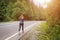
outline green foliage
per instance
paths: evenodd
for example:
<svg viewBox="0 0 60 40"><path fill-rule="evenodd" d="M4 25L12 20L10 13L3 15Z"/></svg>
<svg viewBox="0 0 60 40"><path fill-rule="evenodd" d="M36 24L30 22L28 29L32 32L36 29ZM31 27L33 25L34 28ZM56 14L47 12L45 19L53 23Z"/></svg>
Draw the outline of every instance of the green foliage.
<svg viewBox="0 0 60 40"><path fill-rule="evenodd" d="M41 15L40 9L36 6L35 6L33 2L28 0L0 0L0 22L7 21L14 21L18 20L19 17L23 12L25 20L38 20L43 19ZM41 7L41 9L42 9L42 8Z"/></svg>
<svg viewBox="0 0 60 40"><path fill-rule="evenodd" d="M42 22L40 26L40 27L37 28L37 31L40 31L40 33L37 37L37 40L50 40L48 35L47 32L49 28L49 27L46 22Z"/></svg>
<svg viewBox="0 0 60 40"><path fill-rule="evenodd" d="M56 25L53 27L49 27L51 26L47 25L47 23L43 23L40 25L41 26L36 29L39 31L41 31L39 35L37 36L37 40L60 40L60 25Z"/></svg>
<svg viewBox="0 0 60 40"><path fill-rule="evenodd" d="M0 21L14 21L14 20L18 20L18 17L21 13L25 13L25 12L27 8L26 8L25 1L24 2L22 2L20 0L17 0L17 1L15 0L16 2L13 2L13 1L11 2L11 0L7 2L10 2L7 4L5 2L4 0L2 0L0 1L0 10L1 12L0 12L0 19L1 19ZM7 0L6 0L7 1ZM7 6L6 6L7 5Z"/></svg>
<svg viewBox="0 0 60 40"><path fill-rule="evenodd" d="M43 31L42 32L44 32L47 36L49 39L50 40L60 40L59 36L60 38L60 8L59 10L60 6L59 7L60 2L59 4L60 1L56 0L53 0L53 4L52 2L45 11L46 13L46 17L47 23L48 25L47 30L43 29L47 26L44 26L44 28L42 26ZM44 25L43 23L42 25ZM45 25L46 25L46 24L45 23ZM44 33L42 33L42 34L43 34Z"/></svg>
<svg viewBox="0 0 60 40"><path fill-rule="evenodd" d="M42 22L40 26L39 24L39 28L38 26L37 30L40 31L44 33L46 33L46 32L49 28L48 24L46 22Z"/></svg>
<svg viewBox="0 0 60 40"><path fill-rule="evenodd" d="M6 10L6 6L7 6L4 0L0 0L0 21L3 21L5 18Z"/></svg>

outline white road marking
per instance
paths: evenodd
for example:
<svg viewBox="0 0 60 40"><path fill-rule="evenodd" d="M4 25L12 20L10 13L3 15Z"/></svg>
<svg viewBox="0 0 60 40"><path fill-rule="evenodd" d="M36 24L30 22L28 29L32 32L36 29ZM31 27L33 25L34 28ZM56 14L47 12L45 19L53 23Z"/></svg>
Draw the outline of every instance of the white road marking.
<svg viewBox="0 0 60 40"><path fill-rule="evenodd" d="M4 40L8 40L17 35L19 32L16 33L9 37ZM38 23L33 23L35 24L30 25L24 29L26 30L30 28L32 28L30 27L34 25ZM20 32L22 32L21 30Z"/></svg>
<svg viewBox="0 0 60 40"><path fill-rule="evenodd" d="M5 39L6 40L8 40L18 34L18 32L13 35Z"/></svg>

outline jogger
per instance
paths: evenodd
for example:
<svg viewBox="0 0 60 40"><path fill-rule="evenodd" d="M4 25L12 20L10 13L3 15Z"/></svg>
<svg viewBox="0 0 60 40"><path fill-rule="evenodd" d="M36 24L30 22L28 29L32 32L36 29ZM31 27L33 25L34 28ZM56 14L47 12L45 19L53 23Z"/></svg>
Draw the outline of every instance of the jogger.
<svg viewBox="0 0 60 40"><path fill-rule="evenodd" d="M22 27L22 31L24 34L24 16L22 14L19 18L20 21L19 26L19 32L21 29Z"/></svg>

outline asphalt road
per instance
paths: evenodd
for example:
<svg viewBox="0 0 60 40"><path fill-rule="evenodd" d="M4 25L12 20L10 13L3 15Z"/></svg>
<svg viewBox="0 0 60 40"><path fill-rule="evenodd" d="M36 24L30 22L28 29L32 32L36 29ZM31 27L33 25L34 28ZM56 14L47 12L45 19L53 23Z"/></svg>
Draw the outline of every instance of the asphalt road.
<svg viewBox="0 0 60 40"><path fill-rule="evenodd" d="M8 37L18 32L19 24L19 22L15 21L17 22L10 22L4 23L0 23L0 40L4 40ZM25 21L24 24L25 29L27 27L28 27L33 24L38 22L40 21Z"/></svg>

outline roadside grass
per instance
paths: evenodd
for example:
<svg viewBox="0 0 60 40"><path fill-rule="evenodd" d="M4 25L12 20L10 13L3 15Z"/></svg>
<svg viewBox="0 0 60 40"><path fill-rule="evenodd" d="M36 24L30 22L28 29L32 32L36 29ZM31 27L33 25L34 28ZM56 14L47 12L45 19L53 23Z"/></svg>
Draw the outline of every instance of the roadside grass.
<svg viewBox="0 0 60 40"><path fill-rule="evenodd" d="M40 30L40 32L37 36L37 40L60 40L60 25L56 24L55 23L54 27L50 26L45 22L43 22L35 29L39 32Z"/></svg>
<svg viewBox="0 0 60 40"><path fill-rule="evenodd" d="M37 36L37 40L49 40L49 36L47 34L49 27L46 22L42 22L36 29L39 33L40 30L40 32Z"/></svg>
<svg viewBox="0 0 60 40"><path fill-rule="evenodd" d="M48 32L49 27L46 22L42 22L36 29L37 31L41 31L42 33L46 33L47 30Z"/></svg>

